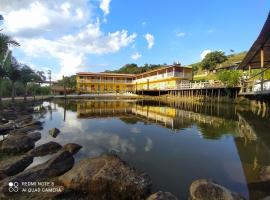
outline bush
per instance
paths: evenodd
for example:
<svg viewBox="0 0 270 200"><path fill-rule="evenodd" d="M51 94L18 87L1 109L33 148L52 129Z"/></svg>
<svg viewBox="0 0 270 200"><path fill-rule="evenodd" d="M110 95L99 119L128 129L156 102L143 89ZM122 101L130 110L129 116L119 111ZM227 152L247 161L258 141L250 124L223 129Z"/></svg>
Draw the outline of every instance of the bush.
<svg viewBox="0 0 270 200"><path fill-rule="evenodd" d="M223 70L218 73L218 78L221 82L225 84L229 87L231 87L235 86L239 83L241 75L240 71L236 70Z"/></svg>

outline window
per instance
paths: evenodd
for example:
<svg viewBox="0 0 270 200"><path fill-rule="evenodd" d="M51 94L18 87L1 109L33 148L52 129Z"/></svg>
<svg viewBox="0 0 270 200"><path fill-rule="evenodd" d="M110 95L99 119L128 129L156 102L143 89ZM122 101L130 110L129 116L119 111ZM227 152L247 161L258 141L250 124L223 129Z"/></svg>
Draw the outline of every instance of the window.
<svg viewBox="0 0 270 200"><path fill-rule="evenodd" d="M93 85L91 85L91 90L94 91L95 90L95 86Z"/></svg>

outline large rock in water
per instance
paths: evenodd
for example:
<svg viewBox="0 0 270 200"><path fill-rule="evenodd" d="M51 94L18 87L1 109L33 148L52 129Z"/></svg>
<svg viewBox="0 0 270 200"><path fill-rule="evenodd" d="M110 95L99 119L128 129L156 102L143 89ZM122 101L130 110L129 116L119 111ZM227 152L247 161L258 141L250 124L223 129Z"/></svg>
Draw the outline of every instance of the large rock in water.
<svg viewBox="0 0 270 200"><path fill-rule="evenodd" d="M37 141L41 139L41 133L39 132L30 132L32 133L28 133L27 136L32 139L32 140L36 142Z"/></svg>
<svg viewBox="0 0 270 200"><path fill-rule="evenodd" d="M29 155L36 157L37 156L44 156L46 155L55 153L62 148L62 146L56 142L51 141L51 142L46 143L39 146L29 151L28 154Z"/></svg>
<svg viewBox="0 0 270 200"><path fill-rule="evenodd" d="M190 199L193 200L244 200L244 198L238 194L234 193L230 191L226 188L212 181L205 179L200 179L193 182L192 183L190 187Z"/></svg>
<svg viewBox="0 0 270 200"><path fill-rule="evenodd" d="M66 172L72 168L74 164L74 160L73 155L66 151L60 151L54 156L46 162L36 166L28 169L14 176L6 178L0 182L0 199L2 198L6 198L15 194L13 193L9 192L8 187L9 189L8 183L11 182L16 182L20 183L19 186L19 190L16 194L19 194L22 188L21 185L22 182L36 182L47 181L51 178L53 178L62 174Z"/></svg>
<svg viewBox="0 0 270 200"><path fill-rule="evenodd" d="M53 137L55 138L59 135L60 131L60 130L56 128L53 128L49 130L49 134Z"/></svg>
<svg viewBox="0 0 270 200"><path fill-rule="evenodd" d="M78 163L68 172L58 178L60 182L66 189L70 189L78 192L87 194L88 198L97 199L108 199L117 200L128 199L132 200L136 199L143 199L148 196L151 189L151 181L148 175L135 169L130 167L118 157L114 155L104 155L99 157L93 158L83 159Z"/></svg>
<svg viewBox="0 0 270 200"><path fill-rule="evenodd" d="M12 156L6 159L0 161L0 171L3 175L4 174L8 176L11 176L23 171L26 168L33 162L33 157L31 156L27 156L23 155L21 156ZM1 176L0 179L1 181Z"/></svg>
<svg viewBox="0 0 270 200"><path fill-rule="evenodd" d="M270 181L270 166L265 166L267 167L263 167L260 172L260 179L263 181Z"/></svg>
<svg viewBox="0 0 270 200"><path fill-rule="evenodd" d="M25 152L35 147L35 141L26 135L24 134L19 134L17 135L9 135L5 140L1 141L0 145L0 149L2 152L9 153L18 153Z"/></svg>
<svg viewBox="0 0 270 200"><path fill-rule="evenodd" d="M153 194L146 199L147 200L178 200L178 198L171 194L172 193L160 191L158 192Z"/></svg>
<svg viewBox="0 0 270 200"><path fill-rule="evenodd" d="M72 154L76 154L82 147L82 146L75 143L67 143L69 144L65 144L63 147L63 149L71 153Z"/></svg>
<svg viewBox="0 0 270 200"><path fill-rule="evenodd" d="M43 129L42 126L38 125L28 125L30 126L26 126L18 129L13 130L9 133L10 135L14 134L23 133L27 133L32 132L37 130L41 130Z"/></svg>

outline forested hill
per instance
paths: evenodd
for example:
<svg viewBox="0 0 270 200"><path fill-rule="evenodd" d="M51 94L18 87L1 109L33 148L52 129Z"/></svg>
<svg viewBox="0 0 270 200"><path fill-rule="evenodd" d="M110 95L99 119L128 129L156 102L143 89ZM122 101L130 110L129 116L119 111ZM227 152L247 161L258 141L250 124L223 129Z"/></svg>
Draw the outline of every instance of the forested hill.
<svg viewBox="0 0 270 200"><path fill-rule="evenodd" d="M132 64L127 64L121 67L120 69L116 70L111 70L113 71L107 70L104 72L109 73L113 73L132 74L137 74L145 72L156 69L161 67L165 67L168 65L164 64L146 64L142 66L138 66L137 64L131 63ZM242 61L246 54L246 52L239 52L241 53L236 53L225 56L224 62L223 62L218 66L221 67L236 65L234 64ZM192 66L194 70L200 72L202 69L203 71L202 62L198 62L198 63L191 64L190 66Z"/></svg>
<svg viewBox="0 0 270 200"><path fill-rule="evenodd" d="M137 74L149 71L150 70L152 70L162 67L166 66L164 65L148 64L142 65L144 66L138 66L137 64L131 63L133 64L127 64L120 68L121 69L111 71L107 70L104 72L109 73L115 73L132 74Z"/></svg>
<svg viewBox="0 0 270 200"><path fill-rule="evenodd" d="M205 69L204 68L205 61L208 62L213 65L213 68L220 67L224 67L231 66L235 65L243 60L247 52L245 50L244 52L236 53L225 56L225 57L224 61L217 65L216 61L212 62L214 61L210 59L205 59L200 62L189 65L192 66L195 72L196 71L200 72ZM218 57L217 61L219 59Z"/></svg>

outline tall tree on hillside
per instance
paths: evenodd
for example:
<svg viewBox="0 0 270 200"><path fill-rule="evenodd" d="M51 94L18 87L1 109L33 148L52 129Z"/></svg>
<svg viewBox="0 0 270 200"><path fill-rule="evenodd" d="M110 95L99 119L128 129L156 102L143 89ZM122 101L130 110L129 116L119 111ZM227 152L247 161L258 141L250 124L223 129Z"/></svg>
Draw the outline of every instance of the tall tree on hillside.
<svg viewBox="0 0 270 200"><path fill-rule="evenodd" d="M226 57L224 52L220 51L213 51L215 52L208 53L202 61L201 64L202 69L208 70L212 70L216 69L217 65L222 63L226 61L227 59L227 57Z"/></svg>

